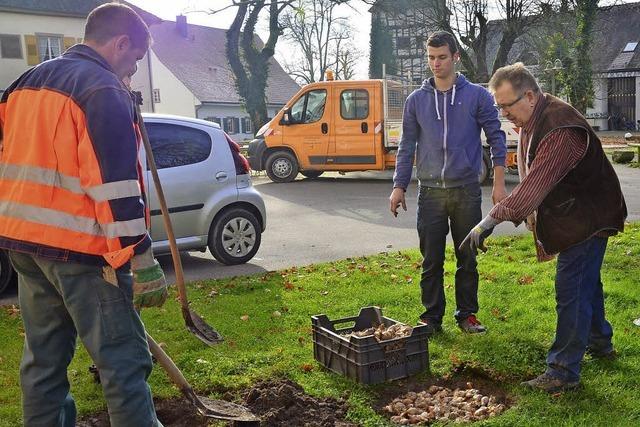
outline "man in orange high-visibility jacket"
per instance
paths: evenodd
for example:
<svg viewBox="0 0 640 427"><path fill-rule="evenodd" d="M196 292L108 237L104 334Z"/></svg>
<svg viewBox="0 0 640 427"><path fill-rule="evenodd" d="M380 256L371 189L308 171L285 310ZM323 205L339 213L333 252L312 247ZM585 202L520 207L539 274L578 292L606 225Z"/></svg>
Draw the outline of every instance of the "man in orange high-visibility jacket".
<svg viewBox="0 0 640 427"><path fill-rule="evenodd" d="M60 57L47 61L25 72L4 92L0 101L0 248L7 249L18 275L19 297L25 332L25 346L20 371L25 426L74 426L76 414L75 404L69 392L67 373L79 337L98 368L112 426L159 426L147 380L152 368L144 327L134 307L162 306L167 295L165 278L151 251L138 150L139 131L130 95L121 80L136 71L136 64L148 50L151 40L147 26L133 10L121 4L109 3L96 8L87 18L84 43L73 46Z"/></svg>

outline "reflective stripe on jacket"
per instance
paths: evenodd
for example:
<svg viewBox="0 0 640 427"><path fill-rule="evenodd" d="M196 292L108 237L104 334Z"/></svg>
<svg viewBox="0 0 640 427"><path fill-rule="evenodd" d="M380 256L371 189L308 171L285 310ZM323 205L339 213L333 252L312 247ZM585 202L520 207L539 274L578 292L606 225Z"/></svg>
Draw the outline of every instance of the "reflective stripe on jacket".
<svg viewBox="0 0 640 427"><path fill-rule="evenodd" d="M116 268L124 264L136 253L141 253L150 246L138 161L138 145L134 109L129 93L104 59L87 45L76 45L57 58L43 63L23 74L4 92L0 101L0 134L3 138L0 156L0 247L38 254L47 254L54 258L102 264L107 262Z"/></svg>

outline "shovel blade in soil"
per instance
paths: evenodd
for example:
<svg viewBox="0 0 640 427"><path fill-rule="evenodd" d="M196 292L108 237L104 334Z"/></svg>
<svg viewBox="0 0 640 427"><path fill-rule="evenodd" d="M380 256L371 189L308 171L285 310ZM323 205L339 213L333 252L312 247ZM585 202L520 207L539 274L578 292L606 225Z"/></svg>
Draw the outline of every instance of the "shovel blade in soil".
<svg viewBox="0 0 640 427"><path fill-rule="evenodd" d="M223 337L214 328L209 325L197 314L189 309L183 310L183 315L187 329L199 339L209 346L213 346L223 341Z"/></svg>
<svg viewBox="0 0 640 427"><path fill-rule="evenodd" d="M209 418L231 421L243 426L258 425L260 419L254 415L251 411L243 406L226 401L211 399L196 395L191 389L186 396L194 405L202 416Z"/></svg>

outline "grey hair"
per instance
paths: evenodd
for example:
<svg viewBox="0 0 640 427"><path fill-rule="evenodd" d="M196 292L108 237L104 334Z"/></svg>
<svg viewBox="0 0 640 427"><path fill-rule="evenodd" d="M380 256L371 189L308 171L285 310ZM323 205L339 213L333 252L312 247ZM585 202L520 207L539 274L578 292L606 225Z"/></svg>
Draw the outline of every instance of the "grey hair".
<svg viewBox="0 0 640 427"><path fill-rule="evenodd" d="M488 83L489 89L491 92L495 93L496 89L506 81L512 84L514 91L521 94L528 90L531 90L535 93L539 93L541 90L536 79L530 71L526 68L522 62L518 62L511 65L504 66L498 69L493 75Z"/></svg>

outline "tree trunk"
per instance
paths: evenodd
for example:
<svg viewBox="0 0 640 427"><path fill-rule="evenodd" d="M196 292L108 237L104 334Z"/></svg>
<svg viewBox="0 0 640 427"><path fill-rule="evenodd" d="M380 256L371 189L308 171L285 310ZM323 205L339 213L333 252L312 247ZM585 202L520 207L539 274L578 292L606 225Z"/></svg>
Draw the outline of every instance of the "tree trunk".
<svg viewBox="0 0 640 427"><path fill-rule="evenodd" d="M255 28L260 12L265 6L265 0L255 0L257 1L239 3L236 16L226 35L227 39L226 53L231 68L235 77L236 88L252 121L253 127L256 131L266 123L268 116L266 100L266 91L270 59L274 54L276 42L280 34L280 29L278 23L278 15L293 0L283 1L273 0L269 5L269 37L260 51L255 44Z"/></svg>
<svg viewBox="0 0 640 427"><path fill-rule="evenodd" d="M593 32L597 12L598 0L578 0L576 3L576 18L577 22L576 37L576 41L574 47L575 56L570 68L567 78L570 91L569 96L573 107L584 114L587 108L592 104L593 96L592 70L590 56L590 51L592 46Z"/></svg>

